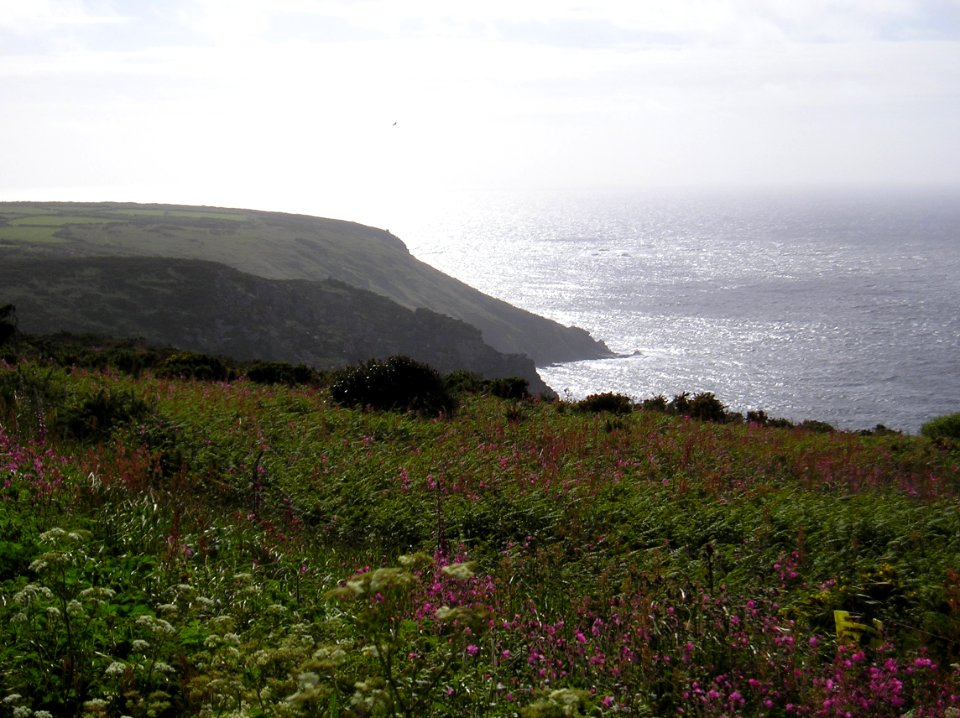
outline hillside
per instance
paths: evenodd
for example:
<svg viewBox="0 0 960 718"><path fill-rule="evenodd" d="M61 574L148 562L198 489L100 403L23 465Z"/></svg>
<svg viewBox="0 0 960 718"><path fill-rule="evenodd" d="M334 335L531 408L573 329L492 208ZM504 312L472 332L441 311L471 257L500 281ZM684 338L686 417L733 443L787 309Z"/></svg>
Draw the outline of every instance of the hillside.
<svg viewBox="0 0 960 718"><path fill-rule="evenodd" d="M17 259L115 257L159 257L216 261L244 273L271 280L323 280L332 277L351 286L380 294L409 309L425 308L466 322L480 330L484 341L503 354L527 354L538 365L606 356L611 352L581 329L566 327L488 296L412 257L402 241L388 232L344 221L278 213L199 207L102 203L0 203L0 257L5 263Z"/></svg>
<svg viewBox="0 0 960 718"><path fill-rule="evenodd" d="M152 342L210 354L222 354L241 360L263 359L331 368L376 357L405 354L447 373L461 368L488 377L522 376L534 393L550 393L528 357L502 354L484 343L477 328L427 309L410 310L380 295L330 279L319 281L263 279L210 261L129 257L97 258L83 257L70 259L11 259L0 264L0 284L3 301L16 304L20 329L31 334L52 334L60 330L117 337L142 337Z"/></svg>

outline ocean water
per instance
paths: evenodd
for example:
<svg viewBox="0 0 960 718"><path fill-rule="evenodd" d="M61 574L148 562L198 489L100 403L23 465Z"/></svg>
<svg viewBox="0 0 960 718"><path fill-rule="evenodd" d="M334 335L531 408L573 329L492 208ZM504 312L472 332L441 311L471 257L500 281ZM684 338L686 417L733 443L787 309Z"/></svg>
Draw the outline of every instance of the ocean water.
<svg viewBox="0 0 960 718"><path fill-rule="evenodd" d="M541 377L561 395L574 399L605 390L627 394L637 400L661 394L712 392L731 410L763 409L772 417L821 420L846 429L872 428L878 424L915 434L928 419L960 410L960 193L879 192L698 194L588 193L482 193L454 196L395 221L392 229L418 258L486 293L565 324L581 326L623 357L540 367Z"/></svg>

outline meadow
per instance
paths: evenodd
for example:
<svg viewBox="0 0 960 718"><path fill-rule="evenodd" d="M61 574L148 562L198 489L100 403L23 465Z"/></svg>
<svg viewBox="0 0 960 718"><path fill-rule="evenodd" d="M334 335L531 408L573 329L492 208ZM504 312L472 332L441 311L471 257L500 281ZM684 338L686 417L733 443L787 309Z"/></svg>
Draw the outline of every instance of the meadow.
<svg viewBox="0 0 960 718"><path fill-rule="evenodd" d="M195 379L8 361L0 374L0 716L818 716L957 716L960 712L960 451L955 443L879 430L857 433L739 421L705 421L649 409L615 413L561 401L503 399L484 391L463 391L455 415L440 417L338 406L324 381L295 385Z"/></svg>

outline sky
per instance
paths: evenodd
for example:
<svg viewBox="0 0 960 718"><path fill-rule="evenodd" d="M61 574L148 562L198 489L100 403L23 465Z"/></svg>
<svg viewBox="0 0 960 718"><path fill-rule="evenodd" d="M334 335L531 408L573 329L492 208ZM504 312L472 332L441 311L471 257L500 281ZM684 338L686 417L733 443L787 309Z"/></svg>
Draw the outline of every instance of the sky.
<svg viewBox="0 0 960 718"><path fill-rule="evenodd" d="M444 190L652 189L694 187L960 186L960 0L0 0L0 199L172 202L294 211L363 220L364 207L427 202Z"/></svg>

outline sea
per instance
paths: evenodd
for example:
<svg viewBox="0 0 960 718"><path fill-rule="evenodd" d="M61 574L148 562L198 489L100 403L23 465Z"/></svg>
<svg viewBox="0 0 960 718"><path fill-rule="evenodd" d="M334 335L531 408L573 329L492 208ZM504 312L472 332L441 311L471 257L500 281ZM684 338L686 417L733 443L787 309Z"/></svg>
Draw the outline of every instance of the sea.
<svg viewBox="0 0 960 718"><path fill-rule="evenodd" d="M615 392L639 399L710 391L731 411L763 410L772 418L822 421L847 430L886 428L914 434L931 418L960 411L960 191L816 191L665 192L617 191L491 192L454 193L414 212L394 216L392 230L420 260L488 294L561 323L581 327L618 354L614 358L539 366L541 377L563 398L575 400L594 393Z"/></svg>

